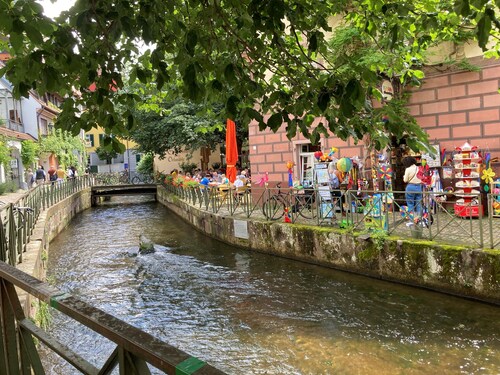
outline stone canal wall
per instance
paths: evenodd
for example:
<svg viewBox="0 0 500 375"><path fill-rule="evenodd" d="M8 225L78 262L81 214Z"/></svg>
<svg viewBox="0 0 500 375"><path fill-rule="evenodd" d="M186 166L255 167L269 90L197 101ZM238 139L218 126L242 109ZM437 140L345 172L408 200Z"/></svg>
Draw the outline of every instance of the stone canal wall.
<svg viewBox="0 0 500 375"><path fill-rule="evenodd" d="M203 211L187 204L159 186L157 196L159 201L203 233L216 239L248 249L325 266L381 279L429 289L500 305L500 250L476 250L463 247L439 245L430 241L402 239L374 233L370 238L348 230L253 220L239 220Z"/></svg>
<svg viewBox="0 0 500 375"><path fill-rule="evenodd" d="M50 241L63 231L73 218L80 212L91 207L91 192L89 187L64 199L45 210L41 212L29 241L26 251L23 255L23 262L15 266L20 270L42 280L45 278L45 263L47 259L49 246ZM26 314L33 316L33 307L31 303L31 296L24 293L20 298ZM75 244L76 248L79 245Z"/></svg>

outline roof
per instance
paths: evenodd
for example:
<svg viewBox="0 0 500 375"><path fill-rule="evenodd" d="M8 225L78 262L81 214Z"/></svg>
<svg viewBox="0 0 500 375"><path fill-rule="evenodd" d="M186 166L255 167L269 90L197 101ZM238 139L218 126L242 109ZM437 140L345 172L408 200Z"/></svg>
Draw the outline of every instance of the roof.
<svg viewBox="0 0 500 375"><path fill-rule="evenodd" d="M38 140L31 135L26 133L24 133L15 131L7 128L1 127L0 128L0 135L7 136L5 137L12 138L22 140L31 140L36 141Z"/></svg>

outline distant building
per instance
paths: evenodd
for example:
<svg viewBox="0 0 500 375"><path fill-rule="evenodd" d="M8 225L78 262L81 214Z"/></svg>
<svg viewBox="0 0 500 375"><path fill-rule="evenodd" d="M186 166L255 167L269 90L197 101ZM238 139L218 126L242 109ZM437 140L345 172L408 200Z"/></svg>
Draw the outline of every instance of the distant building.
<svg viewBox="0 0 500 375"><path fill-rule="evenodd" d="M100 128L94 128L85 133L85 143L88 160L87 161L89 168L92 173L120 172L127 169L131 172L135 172L138 164L143 154L136 151L137 144L132 141L122 140L120 141L125 145L126 149L123 154L120 154L112 160L110 165L107 160L100 160L95 151L100 146L105 135L104 130Z"/></svg>

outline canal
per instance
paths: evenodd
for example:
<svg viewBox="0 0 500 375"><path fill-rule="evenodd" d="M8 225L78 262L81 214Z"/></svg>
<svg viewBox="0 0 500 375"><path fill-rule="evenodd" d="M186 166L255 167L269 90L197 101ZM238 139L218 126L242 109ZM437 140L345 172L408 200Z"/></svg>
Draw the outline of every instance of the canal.
<svg viewBox="0 0 500 375"><path fill-rule="evenodd" d="M489 305L336 271L316 266L235 248L205 237L158 203L130 201L122 199L121 203L104 205L84 211L50 245L48 268L49 283L94 305L231 374L500 374L500 308ZM50 332L95 364L102 364L114 348L112 344L61 315L53 314ZM75 370L48 353L44 361L48 374L77 374ZM156 253L136 256L141 233L160 245Z"/></svg>

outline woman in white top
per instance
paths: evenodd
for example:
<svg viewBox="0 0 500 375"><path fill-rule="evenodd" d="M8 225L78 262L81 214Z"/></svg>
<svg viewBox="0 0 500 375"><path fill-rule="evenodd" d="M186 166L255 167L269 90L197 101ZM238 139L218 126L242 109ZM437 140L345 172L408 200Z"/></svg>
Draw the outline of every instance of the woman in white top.
<svg viewBox="0 0 500 375"><path fill-rule="evenodd" d="M409 211L413 213L415 218L421 217L422 207L422 181L417 177L418 171L417 161L414 157L408 156L403 159L403 164L406 168L403 180L407 185L405 191L405 196L408 208Z"/></svg>

